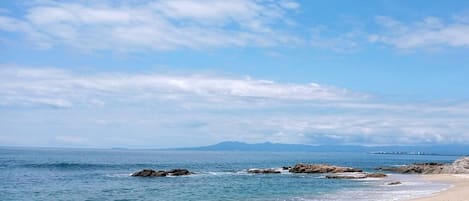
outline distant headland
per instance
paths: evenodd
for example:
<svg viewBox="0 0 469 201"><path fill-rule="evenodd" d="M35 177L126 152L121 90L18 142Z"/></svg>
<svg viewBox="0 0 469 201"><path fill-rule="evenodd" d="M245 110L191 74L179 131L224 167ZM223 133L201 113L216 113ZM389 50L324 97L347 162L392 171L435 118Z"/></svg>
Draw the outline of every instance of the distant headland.
<svg viewBox="0 0 469 201"><path fill-rule="evenodd" d="M236 141L226 141L215 144L206 146L195 147L175 148L170 150L182 150L205 151L269 151L292 152L364 152L372 154L385 154L408 155L459 155L457 156L469 155L469 146L456 144L446 145L417 145L395 146L374 146L352 145L318 145L296 144L270 143L272 142L256 143L248 143Z"/></svg>

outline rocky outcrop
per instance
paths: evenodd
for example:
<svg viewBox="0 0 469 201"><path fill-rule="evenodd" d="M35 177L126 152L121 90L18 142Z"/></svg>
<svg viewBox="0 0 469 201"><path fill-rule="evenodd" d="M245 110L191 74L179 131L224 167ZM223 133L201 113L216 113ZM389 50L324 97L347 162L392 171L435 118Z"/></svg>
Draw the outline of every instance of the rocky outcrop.
<svg viewBox="0 0 469 201"><path fill-rule="evenodd" d="M453 162L453 165L452 163L451 168L455 175L456 174L468 174L469 172L469 157L463 157L465 158L461 158Z"/></svg>
<svg viewBox="0 0 469 201"><path fill-rule="evenodd" d="M388 171L406 174L469 174L469 157L465 157L457 160L451 164L435 163L417 163L403 166L395 167L383 167L377 168L377 170L384 171Z"/></svg>
<svg viewBox="0 0 469 201"><path fill-rule="evenodd" d="M281 171L274 169L251 169L247 170L248 173L259 174L276 174L281 173Z"/></svg>
<svg viewBox="0 0 469 201"><path fill-rule="evenodd" d="M336 173L355 172L364 172L360 169L358 169L349 167L345 167L335 166L323 164L296 164L294 167L289 170L289 172L296 173Z"/></svg>
<svg viewBox="0 0 469 201"><path fill-rule="evenodd" d="M444 167L445 165L446 164L438 163L416 163L414 164L409 165L394 167L385 167L377 168L377 170L384 171L388 171L406 174L429 174L440 173Z"/></svg>
<svg viewBox="0 0 469 201"><path fill-rule="evenodd" d="M169 175L172 176L178 176L187 175L194 174L186 169L174 169L167 171L159 170L145 169L144 169L131 174L131 176L136 177L164 177Z"/></svg>
<svg viewBox="0 0 469 201"><path fill-rule="evenodd" d="M380 178L385 177L388 175L381 173L371 173L357 172L353 172L351 173L337 173L326 175L325 177L329 179L356 179L373 178Z"/></svg>

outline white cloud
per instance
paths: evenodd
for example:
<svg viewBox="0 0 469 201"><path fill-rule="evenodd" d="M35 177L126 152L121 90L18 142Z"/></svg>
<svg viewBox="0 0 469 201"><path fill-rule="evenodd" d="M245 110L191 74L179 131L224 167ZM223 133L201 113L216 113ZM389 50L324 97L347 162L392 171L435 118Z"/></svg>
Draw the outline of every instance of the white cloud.
<svg viewBox="0 0 469 201"><path fill-rule="evenodd" d="M384 28L383 32L370 35L370 41L375 43L379 42L393 46L399 49L405 49L405 50L421 48L425 48L458 47L465 48L469 47L469 36L466 34L469 33L469 23L463 20L461 16L452 22L446 22L441 19L434 17L427 17L419 21L408 23L402 22L386 16L378 16L376 19L377 23Z"/></svg>
<svg viewBox="0 0 469 201"><path fill-rule="evenodd" d="M342 89L324 86L313 83L309 84L290 84L278 83L267 80L257 80L249 78L238 78L232 77L194 74L190 75L176 75L149 73L145 74L102 73L82 75L71 72L55 69L40 69L12 68L4 67L0 72L0 102L4 105L14 104L19 105L44 104L59 107L70 107L74 105L95 105L97 100L101 105L110 102L149 104L155 101L162 101L167 100L176 101L181 100L189 102L210 102L257 101L277 101L292 100L329 101L361 99L367 98L364 94L355 93ZM187 101L188 96L193 101Z"/></svg>
<svg viewBox="0 0 469 201"><path fill-rule="evenodd" d="M86 138L89 145L112 146L169 146L198 145L227 140L238 140L252 142L262 142L267 140L276 142L321 144L327 143L374 144L451 143L469 143L469 127L466 122L469 117L469 104L462 102L433 102L424 103L386 102L374 99L370 96L338 88L312 84L277 83L272 81L228 76L197 74L118 73L81 73L53 68L27 68L3 66L0 70L0 106L4 112L0 115L0 125L2 132L12 131L18 134L18 140L37 132L45 135L43 142L48 143L46 135L52 143L57 140L56 136L70 135ZM181 142L177 140L182 138L192 140ZM66 108L57 110L52 108Z"/></svg>
<svg viewBox="0 0 469 201"><path fill-rule="evenodd" d="M46 48L58 45L66 45L85 50L106 50L111 49L121 51L162 50L184 48L191 48L196 49L241 46L274 46L282 44L296 44L300 39L287 33L274 29L274 25L283 24L287 21L286 13L299 6L293 2L281 2L241 0L231 1L200 1L178 0L168 1L162 0L160 1L151 1L136 5L120 3L68 3L58 2L39 4L34 4L26 10L24 16L17 17L0 16L0 29L5 31L22 32L38 46Z"/></svg>

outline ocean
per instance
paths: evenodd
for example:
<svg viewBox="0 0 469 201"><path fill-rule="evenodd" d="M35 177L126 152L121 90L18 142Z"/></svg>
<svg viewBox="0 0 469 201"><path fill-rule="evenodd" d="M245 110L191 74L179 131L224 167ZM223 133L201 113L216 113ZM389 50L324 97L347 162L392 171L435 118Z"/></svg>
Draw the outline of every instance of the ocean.
<svg viewBox="0 0 469 201"><path fill-rule="evenodd" d="M293 166L297 163L323 163L360 168L373 172L374 167L402 165L417 162L453 162L458 156L408 155L386 155L363 153L277 152L227 152L139 150L103 149L23 148L0 148L0 200L114 200L189 201L193 200L216 201L222 200L231 201L272 201L367 200L402 200L431 194L448 187L448 184L430 183L414 175L393 174L384 179L368 179L348 180L326 179L322 174L291 174L285 171L280 174L248 174L245 169L254 168L279 168L283 166ZM128 175L144 168L167 170L174 168L186 168L197 174L176 177L136 178ZM402 181L402 185L390 186L385 183L396 180Z"/></svg>

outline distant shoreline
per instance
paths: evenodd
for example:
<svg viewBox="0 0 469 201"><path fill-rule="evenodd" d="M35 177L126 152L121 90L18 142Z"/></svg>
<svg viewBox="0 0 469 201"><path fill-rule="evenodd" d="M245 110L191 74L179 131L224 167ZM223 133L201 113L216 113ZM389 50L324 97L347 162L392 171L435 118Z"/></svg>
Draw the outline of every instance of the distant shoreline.
<svg viewBox="0 0 469 201"><path fill-rule="evenodd" d="M460 156L465 156L467 155L455 154L439 154L435 153L417 152L368 152L369 154L373 154L390 155L409 155L426 156Z"/></svg>
<svg viewBox="0 0 469 201"><path fill-rule="evenodd" d="M447 183L452 185L451 187L435 194L420 198L408 200L411 201L467 201L469 197L469 191L466 189L469 189L469 174L434 174L432 175L420 175L424 179L433 182L440 182Z"/></svg>

